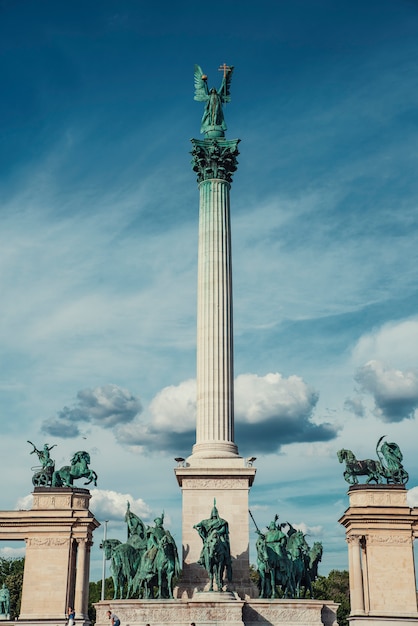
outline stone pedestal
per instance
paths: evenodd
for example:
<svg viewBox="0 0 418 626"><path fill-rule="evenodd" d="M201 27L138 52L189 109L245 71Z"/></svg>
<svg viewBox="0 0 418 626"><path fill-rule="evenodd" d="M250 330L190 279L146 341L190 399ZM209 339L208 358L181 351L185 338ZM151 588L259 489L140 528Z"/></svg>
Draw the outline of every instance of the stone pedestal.
<svg viewBox="0 0 418 626"><path fill-rule="evenodd" d="M348 491L350 506L339 521L345 527L349 553L349 566L351 606L350 623L355 624L359 622L384 626L400 621L406 621L418 624L418 617L413 547L413 539L418 536L418 509L411 509L407 504L405 487L401 485L358 485L350 487Z"/></svg>
<svg viewBox="0 0 418 626"><path fill-rule="evenodd" d="M90 493L87 489L36 487L33 494L33 508L28 511L4 511L0 513L0 540L26 540L26 549L21 608L19 624L41 625L66 623L68 606L74 607L77 615L77 624L81 626L90 624L87 611L88 607L90 552L93 530L100 525L89 510Z"/></svg>
<svg viewBox="0 0 418 626"><path fill-rule="evenodd" d="M121 619L122 625L143 626L147 623L159 626L186 626L194 621L199 626L223 625L234 626L286 626L293 624L300 626L337 626L336 617L337 603L309 600L254 600L246 602L239 599L235 593L197 593L191 600L115 600L96 603L96 626L110 626L106 613L109 609Z"/></svg>
<svg viewBox="0 0 418 626"><path fill-rule="evenodd" d="M182 490L182 524L183 568L181 580L177 592L178 597L192 597L194 592L207 590L209 586L208 576L204 568L197 563L202 547L202 540L193 526L203 519L209 518L215 497L220 517L228 521L229 525L233 581L227 584L227 589L237 592L242 599L257 596L258 592L249 579L249 530L248 501L249 489L253 482L256 470L247 466L243 458L229 459L194 459L190 458L191 464L185 467L176 468L175 473Z"/></svg>

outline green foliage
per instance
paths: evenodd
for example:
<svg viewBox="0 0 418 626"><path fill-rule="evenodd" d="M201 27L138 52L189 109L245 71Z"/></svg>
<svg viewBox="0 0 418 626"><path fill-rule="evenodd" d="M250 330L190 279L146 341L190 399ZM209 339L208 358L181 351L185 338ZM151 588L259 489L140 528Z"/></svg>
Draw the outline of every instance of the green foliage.
<svg viewBox="0 0 418 626"><path fill-rule="evenodd" d="M12 620L18 617L20 610L23 581L24 562L24 558L6 558L0 557L0 587L4 582L10 593L10 615Z"/></svg>
<svg viewBox="0 0 418 626"><path fill-rule="evenodd" d="M337 613L337 619L339 626L348 626L348 616L350 612L349 579L348 571L331 570L328 577L320 576L317 579L312 585L315 599L330 600L340 604Z"/></svg>
<svg viewBox="0 0 418 626"><path fill-rule="evenodd" d="M258 587L259 585L260 576L258 571L256 567L254 565L250 565L250 569L249 576L250 580Z"/></svg>
<svg viewBox="0 0 418 626"><path fill-rule="evenodd" d="M89 583L89 593L88 612L89 618L94 625L96 618L96 612L95 608L93 604L101 600L102 580L97 581ZM105 579L104 599L107 600L112 599L114 593L113 586L113 582L111 577Z"/></svg>

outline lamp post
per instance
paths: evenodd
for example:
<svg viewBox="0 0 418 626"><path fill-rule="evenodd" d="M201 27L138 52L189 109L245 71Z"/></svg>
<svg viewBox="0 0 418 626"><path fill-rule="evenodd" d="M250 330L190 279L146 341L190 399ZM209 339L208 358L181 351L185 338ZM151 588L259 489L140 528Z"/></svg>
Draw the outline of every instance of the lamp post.
<svg viewBox="0 0 418 626"><path fill-rule="evenodd" d="M109 520L105 520L104 523L104 533L103 542L102 547L103 545L103 553L102 574L102 581L101 596L101 600L102 602L105 598L104 599L105 593L105 588L106 566L106 561L104 543L106 541L107 533L107 525Z"/></svg>

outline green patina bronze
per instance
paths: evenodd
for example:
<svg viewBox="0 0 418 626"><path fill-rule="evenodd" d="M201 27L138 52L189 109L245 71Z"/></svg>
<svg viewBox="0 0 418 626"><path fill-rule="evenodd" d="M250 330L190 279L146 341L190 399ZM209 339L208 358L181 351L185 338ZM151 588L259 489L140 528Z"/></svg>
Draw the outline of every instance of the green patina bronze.
<svg viewBox="0 0 418 626"><path fill-rule="evenodd" d="M226 182L231 183L233 174L236 171L238 162L237 159L239 152L237 147L240 140L214 139L206 139L202 140L192 139L193 148L192 153L192 168L196 172L198 183L206 180L215 179L225 180Z"/></svg>
<svg viewBox="0 0 418 626"><path fill-rule="evenodd" d="M72 487L75 479L85 478L88 480L83 484L87 485L93 482L94 486L97 486L97 475L95 471L89 468L90 460L90 456L88 452L84 451L78 451L73 456L70 462L71 466L64 466L58 470L54 471L52 477L52 487Z"/></svg>
<svg viewBox="0 0 418 626"><path fill-rule="evenodd" d="M373 481L377 484L381 484L385 482L388 485L403 485L407 483L409 476L402 464L403 456L398 445L395 443L382 442L385 436L381 436L376 446L377 460L372 459L358 460L351 450L342 449L337 452L337 456L340 463L345 462L346 468L343 475L345 480L351 485L355 485L359 483L359 476L366 478L365 483L368 484Z"/></svg>
<svg viewBox="0 0 418 626"><path fill-rule="evenodd" d="M218 179L231 183L233 174L237 168L238 145L239 140L229 140L225 139L226 126L223 111L223 104L230 101L230 85L233 68L225 65L220 68L223 72L223 79L219 91L214 88L209 90L207 84L207 77L198 65L195 65L195 94L194 99L206 103L200 130L205 136L203 140L192 139L193 148L192 153L192 166L197 175L198 184L205 180Z"/></svg>
<svg viewBox="0 0 418 626"><path fill-rule="evenodd" d="M88 481L83 484L87 485L93 482L94 486L97 486L97 475L95 471L89 468L90 460L90 456L88 452L84 451L79 451L75 453L70 461L71 465L63 467L55 471L55 462L50 456L50 452L56 445L49 446L46 442L41 450L37 449L35 445L30 441L27 442L34 447L30 454L36 453L42 466L32 467L33 473L32 481L34 486L57 487L72 487L75 479L86 478Z"/></svg>
<svg viewBox="0 0 418 626"><path fill-rule="evenodd" d="M164 529L164 512L162 515L154 520L156 526L147 528L147 543L146 550L141 559L140 565L133 582L133 592L145 598L153 598L155 588L157 591L156 598L161 599L173 598L173 594L174 578L180 574L180 566L176 544L170 532Z"/></svg>
<svg viewBox="0 0 418 626"><path fill-rule="evenodd" d="M5 617L9 617L10 613L10 592L5 583L4 582L2 586L0 589L0 615Z"/></svg>
<svg viewBox="0 0 418 626"><path fill-rule="evenodd" d="M220 69L223 73L223 79L219 90L212 88L209 90L207 83L207 77L203 72L199 65L194 65L194 76L195 94L194 98L196 101L205 102L205 107L202 119L200 132L209 138L217 137L224 137L227 128L224 117L223 109L223 105L230 102L230 87L233 70L233 66L227 66L225 63Z"/></svg>
<svg viewBox="0 0 418 626"><path fill-rule="evenodd" d="M287 598L296 598L305 597L308 590L313 599L312 582L318 577L318 565L322 558L323 548L321 542L315 542L311 549L308 544L302 531L297 530L288 522L280 524L276 523L279 517L277 513L265 531L261 532L255 522L251 512L249 513L256 527L258 538L256 543L258 572L260 577L260 598L278 598L277 588L281 588L282 595ZM286 533L281 529L287 528Z"/></svg>
<svg viewBox="0 0 418 626"><path fill-rule="evenodd" d="M222 591L224 583L224 574L226 570L227 581L232 581L232 570L229 535L229 527L228 522L220 517L216 505L216 500L214 500L211 517L203 520L194 526L202 540L203 544L200 556L198 563L204 567L209 576L210 582L210 591L214 591L214 582L216 581L217 591Z"/></svg>
<svg viewBox="0 0 418 626"><path fill-rule="evenodd" d="M126 543L122 543L118 540L112 539L105 540L102 545L106 559L111 559L111 572L114 585L114 599L124 599L125 590L126 588L126 599L135 596L147 599L162 599L173 598L174 578L180 574L180 566L176 544L170 532L164 529L164 514L154 520L155 527L146 526L142 520L130 510L130 505L128 501L125 517L128 538Z"/></svg>
<svg viewBox="0 0 418 626"><path fill-rule="evenodd" d="M50 452L57 444L50 446L46 443L45 443L42 450L37 449L35 445L30 441L27 442L34 447L30 454L36 453L41 464L41 467L33 467L34 474L32 480L34 486L51 486L53 473L55 468L55 461L51 459Z"/></svg>

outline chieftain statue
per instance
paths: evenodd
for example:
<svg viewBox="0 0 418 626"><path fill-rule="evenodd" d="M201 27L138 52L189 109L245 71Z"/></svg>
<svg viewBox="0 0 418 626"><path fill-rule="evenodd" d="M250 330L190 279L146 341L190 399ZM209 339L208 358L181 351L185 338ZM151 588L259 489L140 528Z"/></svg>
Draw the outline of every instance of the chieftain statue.
<svg viewBox="0 0 418 626"><path fill-rule="evenodd" d="M399 447L396 443L382 442L385 436L381 436L375 448L379 460L372 459L358 460L352 451L347 449L342 449L337 452L338 459L340 463L345 462L346 468L343 475L345 480L351 485L355 485L359 483L358 476L367 477L365 483L368 484L373 481L377 484L381 484L385 481L389 485L403 485L407 483L409 476L402 464L403 456Z"/></svg>
<svg viewBox="0 0 418 626"><path fill-rule="evenodd" d="M170 532L164 528L164 513L154 520L155 526L146 526L142 520L130 510L130 505L128 501L125 517L128 537L126 544L114 539L106 539L102 544L105 554L105 558L111 560L111 571L114 587L114 599L125 599L136 596L148 599L155 598L162 599L173 598L174 578L180 574L180 566L176 544Z"/></svg>
<svg viewBox="0 0 418 626"><path fill-rule="evenodd" d="M202 119L200 132L207 137L224 137L227 128L224 117L223 108L223 104L230 102L230 86L233 70L233 66L228 66L225 64L219 68L223 73L223 79L219 91L215 88L209 89L207 83L208 77L203 72L199 65L195 65L194 70L195 93L194 100L206 103Z"/></svg>
<svg viewBox="0 0 418 626"><path fill-rule="evenodd" d="M255 525L258 538L256 543L258 572L260 579L260 598L278 598L278 587L285 598L305 598L308 591L313 599L312 582L318 577L318 565L322 558L323 550L322 543L316 541L311 549L307 543L303 532L294 528L289 522L277 523L279 517L277 513L264 532L260 531L250 511L250 515Z"/></svg>
<svg viewBox="0 0 418 626"><path fill-rule="evenodd" d="M214 591L214 582L216 581L218 591L222 591L224 573L226 569L227 580L232 582L232 571L229 536L229 526L228 522L220 517L216 504L216 499L214 499L214 504L211 513L211 517L203 520L194 526L202 539L203 545L198 563L206 569L210 579L210 591Z"/></svg>

